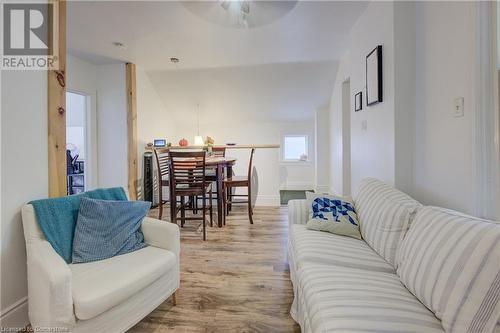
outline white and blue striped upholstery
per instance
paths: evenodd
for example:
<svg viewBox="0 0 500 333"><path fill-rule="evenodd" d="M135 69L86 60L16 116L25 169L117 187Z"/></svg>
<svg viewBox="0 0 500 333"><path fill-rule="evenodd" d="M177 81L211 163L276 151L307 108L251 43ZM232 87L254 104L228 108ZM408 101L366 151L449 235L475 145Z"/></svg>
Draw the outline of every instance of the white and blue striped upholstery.
<svg viewBox="0 0 500 333"><path fill-rule="evenodd" d="M439 320L403 286L395 274L376 272L364 273L356 269L341 267L309 264L297 271L298 287L298 312L294 314L302 329L303 333L335 332L356 333L366 332L435 333L440 333L444 332Z"/></svg>
<svg viewBox="0 0 500 333"><path fill-rule="evenodd" d="M290 246L289 251L291 251L295 262L295 268L298 270L303 263L314 263L362 269L371 271L388 272L395 272L394 268L382 258L373 251L366 243L361 240L335 234L307 229L304 225L292 225L290 232Z"/></svg>
<svg viewBox="0 0 500 333"><path fill-rule="evenodd" d="M371 178L367 178L362 181L355 200L355 207L360 224L360 229L363 239L380 255L393 266L396 267L396 259L397 251L410 225L412 219L417 209L422 205L407 195L376 179Z"/></svg>
<svg viewBox="0 0 500 333"><path fill-rule="evenodd" d="M288 214L289 226L292 226L294 224L304 224L304 225L308 222L309 218L309 209L307 204L307 200L303 199L297 199L295 200L289 200L288 205Z"/></svg>
<svg viewBox="0 0 500 333"><path fill-rule="evenodd" d="M447 332L471 333L476 332L492 333L500 317L500 224L490 221L483 220L440 208L426 207L419 211L403 243L398 256L398 274L407 288L441 320L443 326Z"/></svg>

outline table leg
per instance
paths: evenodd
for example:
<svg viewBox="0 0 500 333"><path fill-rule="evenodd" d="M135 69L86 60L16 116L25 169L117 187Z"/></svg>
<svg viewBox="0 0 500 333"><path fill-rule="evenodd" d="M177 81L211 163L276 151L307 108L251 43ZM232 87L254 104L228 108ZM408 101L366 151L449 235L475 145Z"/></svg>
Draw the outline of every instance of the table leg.
<svg viewBox="0 0 500 333"><path fill-rule="evenodd" d="M216 176L217 180L217 207L218 227L222 227L223 221L223 216L224 212L223 207L223 182L224 174L223 165L219 163L217 166Z"/></svg>

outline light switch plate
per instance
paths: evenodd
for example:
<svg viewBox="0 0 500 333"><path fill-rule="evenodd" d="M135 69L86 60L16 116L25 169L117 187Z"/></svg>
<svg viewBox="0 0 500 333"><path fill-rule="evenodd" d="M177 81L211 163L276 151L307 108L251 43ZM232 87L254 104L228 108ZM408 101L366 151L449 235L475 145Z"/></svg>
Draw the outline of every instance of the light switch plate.
<svg viewBox="0 0 500 333"><path fill-rule="evenodd" d="M365 131L367 130L367 120L363 120L361 123L361 129Z"/></svg>
<svg viewBox="0 0 500 333"><path fill-rule="evenodd" d="M453 117L463 117L464 115L464 99L463 97L459 97L454 99L453 112Z"/></svg>

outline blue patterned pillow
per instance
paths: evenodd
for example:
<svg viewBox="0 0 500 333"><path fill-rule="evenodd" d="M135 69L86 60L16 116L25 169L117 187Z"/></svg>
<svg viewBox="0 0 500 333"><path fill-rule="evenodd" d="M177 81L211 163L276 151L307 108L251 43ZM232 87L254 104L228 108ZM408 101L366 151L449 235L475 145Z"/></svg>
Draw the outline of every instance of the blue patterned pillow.
<svg viewBox="0 0 500 333"><path fill-rule="evenodd" d="M359 230L359 224L352 199L346 197L342 197L313 193L306 193L306 197L308 201L310 209L310 219L306 225L307 228L313 230L324 231L356 238L361 239L361 236Z"/></svg>
<svg viewBox="0 0 500 333"><path fill-rule="evenodd" d="M99 200L87 198L82 198L74 235L72 261L74 263L81 263L101 260L135 251L143 248L148 245L144 242L144 237L140 229L142 221L148 212L150 208L151 203L142 201L119 201Z"/></svg>
<svg viewBox="0 0 500 333"><path fill-rule="evenodd" d="M325 220L329 220L329 217L333 219L338 222L341 217L345 217L349 222L355 226L358 226L358 222L356 217L354 208L352 203L340 200L341 199L332 199L325 197L318 197L313 200L312 205L313 218L317 218Z"/></svg>

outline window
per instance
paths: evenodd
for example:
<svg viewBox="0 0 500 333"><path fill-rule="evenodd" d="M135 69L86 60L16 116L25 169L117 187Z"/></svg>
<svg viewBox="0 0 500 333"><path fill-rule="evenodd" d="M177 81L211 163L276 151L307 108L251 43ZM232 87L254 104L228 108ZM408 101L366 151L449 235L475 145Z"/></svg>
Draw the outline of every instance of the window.
<svg viewBox="0 0 500 333"><path fill-rule="evenodd" d="M285 135L283 139L283 152L282 157L283 161L287 162L308 161L308 137L305 135Z"/></svg>

